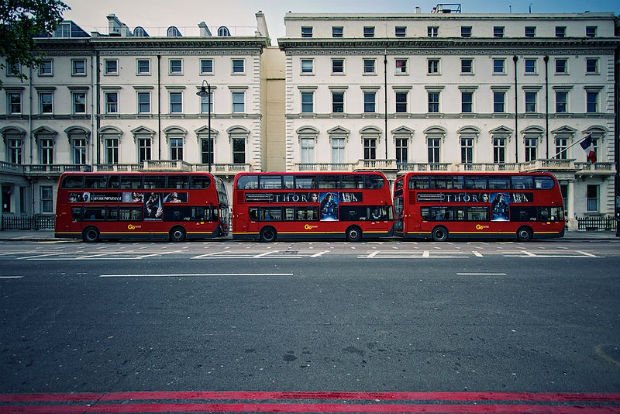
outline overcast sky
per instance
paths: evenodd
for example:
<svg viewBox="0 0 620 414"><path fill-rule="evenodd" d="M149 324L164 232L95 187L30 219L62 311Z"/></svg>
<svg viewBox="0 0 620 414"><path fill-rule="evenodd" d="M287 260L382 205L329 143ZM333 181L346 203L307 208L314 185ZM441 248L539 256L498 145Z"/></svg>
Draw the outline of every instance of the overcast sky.
<svg viewBox="0 0 620 414"><path fill-rule="evenodd" d="M267 18L268 27L274 46L277 38L284 36L284 14L289 11L301 13L414 13L416 6L420 6L423 13L428 13L440 1L422 0L307 0L301 1L287 0L140 0L64 0L71 8L64 17L75 22L87 32L96 30L107 34L107 15L113 13L132 30L137 26L143 26L152 36L165 34L165 28L173 25L178 27L182 33L190 35L190 29L197 30L197 24L204 20L214 34L219 26L228 26L233 34L243 35L252 34L256 26L255 12L262 10ZM543 0L533 1L511 0L465 0L460 2L463 13L497 12L502 13L528 13L530 8L533 13L566 13L590 11L595 12L611 12L620 15L620 1L616 0Z"/></svg>

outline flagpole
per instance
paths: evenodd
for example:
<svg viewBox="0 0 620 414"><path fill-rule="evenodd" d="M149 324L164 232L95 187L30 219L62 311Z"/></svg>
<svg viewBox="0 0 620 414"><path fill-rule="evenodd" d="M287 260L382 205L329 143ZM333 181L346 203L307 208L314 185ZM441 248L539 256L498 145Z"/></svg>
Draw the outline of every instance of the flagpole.
<svg viewBox="0 0 620 414"><path fill-rule="evenodd" d="M591 135L589 134L588 134L574 143L562 150L556 153L552 158L553 159L557 159L558 156L563 153L567 151L571 148L580 143L586 139Z"/></svg>

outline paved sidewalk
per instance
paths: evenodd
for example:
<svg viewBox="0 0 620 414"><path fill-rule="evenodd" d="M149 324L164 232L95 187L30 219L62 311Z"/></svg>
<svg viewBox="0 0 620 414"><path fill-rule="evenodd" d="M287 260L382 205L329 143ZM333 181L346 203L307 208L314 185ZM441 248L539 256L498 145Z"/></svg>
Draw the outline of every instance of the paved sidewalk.
<svg viewBox="0 0 620 414"><path fill-rule="evenodd" d="M55 239L53 231L46 231L43 230L39 231L0 231L0 241L47 241L70 240L79 240L77 239ZM590 240L605 239L616 240L620 239L616 235L615 231L567 231L564 236L563 240ZM558 241L563 239L554 239Z"/></svg>

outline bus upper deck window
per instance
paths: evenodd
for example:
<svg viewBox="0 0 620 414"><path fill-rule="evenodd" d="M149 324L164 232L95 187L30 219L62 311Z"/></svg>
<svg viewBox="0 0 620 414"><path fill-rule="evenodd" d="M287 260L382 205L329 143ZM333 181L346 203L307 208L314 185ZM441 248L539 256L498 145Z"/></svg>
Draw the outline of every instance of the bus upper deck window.
<svg viewBox="0 0 620 414"><path fill-rule="evenodd" d="M552 189L554 186L554 182L552 178L545 176L538 176L536 177L535 178L535 188L538 189Z"/></svg>
<svg viewBox="0 0 620 414"><path fill-rule="evenodd" d="M64 188L82 188L84 185L83 180L83 176L66 176L63 181L62 186Z"/></svg>
<svg viewBox="0 0 620 414"><path fill-rule="evenodd" d="M108 176L98 175L94 175L96 176L86 176L84 182L84 188L93 189L100 189L107 188L107 186Z"/></svg>
<svg viewBox="0 0 620 414"><path fill-rule="evenodd" d="M238 178L237 184L237 188L241 190L254 189L258 189L258 176L254 175L251 175L247 176L242 176Z"/></svg>

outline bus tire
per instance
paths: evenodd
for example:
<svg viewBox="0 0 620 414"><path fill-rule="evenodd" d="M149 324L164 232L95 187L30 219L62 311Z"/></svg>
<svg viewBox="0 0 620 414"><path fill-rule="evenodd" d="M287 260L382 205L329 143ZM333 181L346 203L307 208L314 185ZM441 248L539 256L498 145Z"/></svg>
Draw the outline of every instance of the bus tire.
<svg viewBox="0 0 620 414"><path fill-rule="evenodd" d="M443 242L447 240L448 238L448 231L445 227L441 226L439 226L434 228L431 234L432 240L436 242Z"/></svg>
<svg viewBox="0 0 620 414"><path fill-rule="evenodd" d="M268 243L273 242L276 240L277 234L276 230L272 227L268 226L261 229L260 236L260 241Z"/></svg>
<svg viewBox="0 0 620 414"><path fill-rule="evenodd" d="M527 242L533 239L533 233L531 229L532 228L526 227L528 226L524 226L519 228L516 234L517 238L518 241L523 242Z"/></svg>
<svg viewBox="0 0 620 414"><path fill-rule="evenodd" d="M89 243L93 243L99 241L100 234L97 228L90 226L92 227L87 227L82 233L82 237L83 241Z"/></svg>
<svg viewBox="0 0 620 414"><path fill-rule="evenodd" d="M355 226L352 226L346 229L346 240L350 242L357 242L361 241L362 237L362 231L359 227Z"/></svg>
<svg viewBox="0 0 620 414"><path fill-rule="evenodd" d="M179 226L175 227L170 230L169 237L170 241L175 242L181 242L185 240L186 238L186 232L184 228Z"/></svg>

